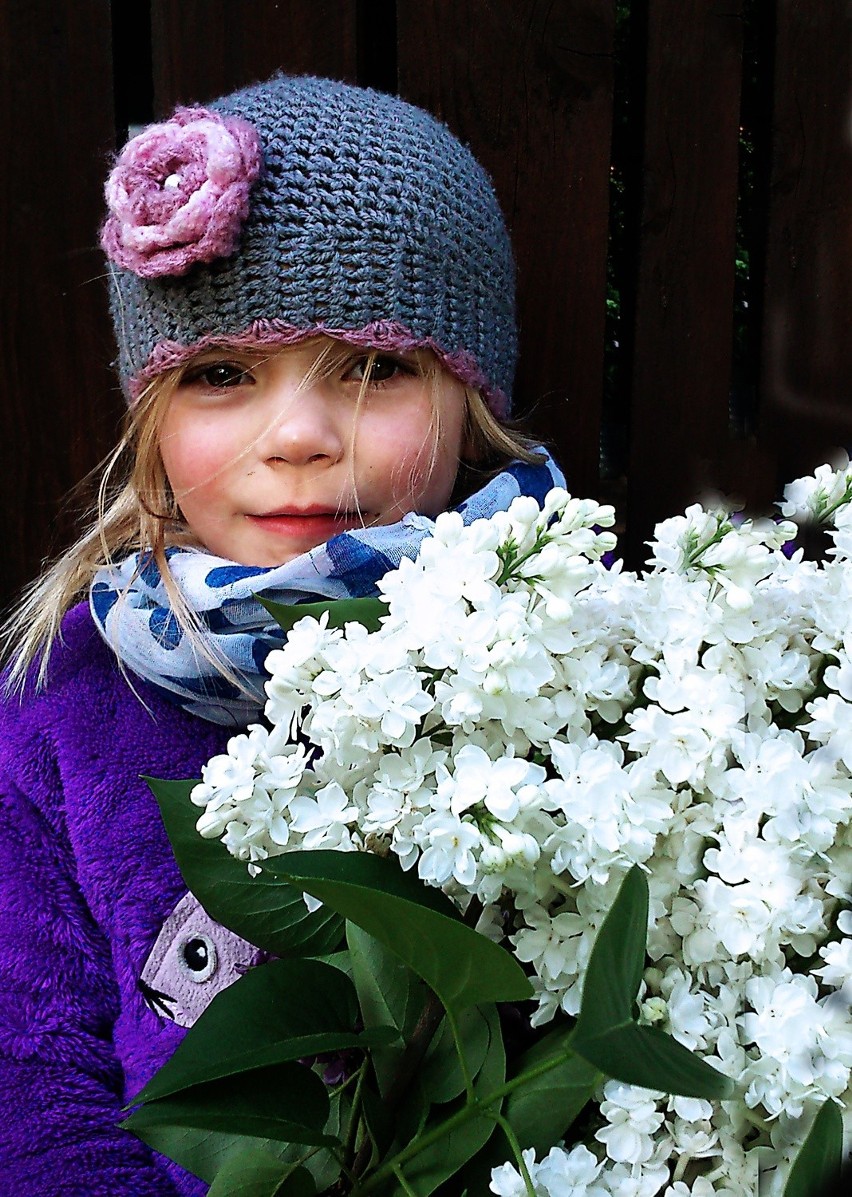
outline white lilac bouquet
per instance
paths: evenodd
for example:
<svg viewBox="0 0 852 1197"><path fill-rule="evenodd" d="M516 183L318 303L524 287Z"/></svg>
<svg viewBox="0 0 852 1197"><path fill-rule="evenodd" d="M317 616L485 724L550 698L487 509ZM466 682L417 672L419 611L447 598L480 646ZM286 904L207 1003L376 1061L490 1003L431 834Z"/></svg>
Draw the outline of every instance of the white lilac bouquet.
<svg viewBox="0 0 852 1197"><path fill-rule="evenodd" d="M269 1193L495 1194L512 1197L752 1197L761 1179L770 1195L814 1193L840 1160L842 1128L852 1132L852 624L852 469L823 468L787 487L778 522L697 506L657 527L645 575L601 562L614 546L612 509L557 491L466 527L457 513L439 516L419 555L382 579L380 599L277 611L289 639L268 658L267 726L253 726L180 792L156 786L186 877L214 916L295 966L321 965L347 981L356 1019L334 1039L314 1028L297 1053L305 1072L321 1070L311 1053L350 1051L350 1064L321 1111L323 1140L239 1125L238 1132L266 1136ZM128 1124L161 1149L180 1072L170 1086L148 1089ZM821 563L789 550L800 522L826 522L833 544ZM236 1019L245 978L215 1001L188 1038L201 1031L208 1015ZM256 914L283 893L290 936L276 939ZM225 1194L233 1160L238 1136L204 1173ZM241 1080L259 1066L295 1057L256 1046ZM198 863L215 848L215 867Z"/></svg>

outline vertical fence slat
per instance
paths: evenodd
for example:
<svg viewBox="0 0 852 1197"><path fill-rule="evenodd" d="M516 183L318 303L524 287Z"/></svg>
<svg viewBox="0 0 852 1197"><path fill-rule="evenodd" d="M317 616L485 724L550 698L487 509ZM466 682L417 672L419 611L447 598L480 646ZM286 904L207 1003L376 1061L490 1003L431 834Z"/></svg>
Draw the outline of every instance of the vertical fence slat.
<svg viewBox="0 0 852 1197"><path fill-rule="evenodd" d="M635 352L632 381L631 434L628 492L628 558L635 565L645 557L643 545L658 520L675 513L707 487L719 487L725 475L731 360L742 33L740 0L660 0L650 5L648 27L643 206L636 305Z"/></svg>
<svg viewBox="0 0 852 1197"><path fill-rule="evenodd" d="M152 36L155 109L158 116L166 114L176 103L209 99L272 75L276 71L325 75L354 83L356 79L356 0L232 0L214 5L207 0L152 0Z"/></svg>
<svg viewBox="0 0 852 1197"><path fill-rule="evenodd" d="M819 5L806 0L778 0L777 15L773 156L764 310L762 432L777 449L781 482L809 470L839 445L852 449L852 337L849 330L852 299L852 12L847 0L827 0Z"/></svg>
<svg viewBox="0 0 852 1197"><path fill-rule="evenodd" d="M17 0L0 6L2 141L2 306L0 352L6 367L2 396L0 506L4 514L2 605L36 572L45 553L62 547L72 532L72 519L59 507L63 495L109 450L122 404L106 367L112 354L107 321L102 257L96 239L102 211L102 180L113 142L112 87L109 5L99 0Z"/></svg>
<svg viewBox="0 0 852 1197"><path fill-rule="evenodd" d="M614 5L610 0L535 0L520 6L512 0L477 0L463 5L444 0L399 0L398 9L400 94L436 113L468 144L492 175L512 232L519 269L520 365L516 392L519 410L530 410L535 431L554 443L573 490L587 494L597 489L602 378L610 132L612 112Z"/></svg>
<svg viewBox="0 0 852 1197"><path fill-rule="evenodd" d="M648 11L643 212L635 307L628 510L634 564L656 520L675 511L707 485L758 493L777 469L779 481L809 468L834 445L852 443L852 344L846 325L852 301L852 13L847 0L778 0L766 9L777 30L770 217L766 239L763 337L757 436L731 441L728 425L742 13L746 0L653 0ZM614 15L614 0L395 0L400 93L436 112L470 145L492 174L513 231L519 268L522 351L518 409L532 408L533 426L555 442L574 490L593 492L598 480ZM2 333L8 371L2 406L0 496L7 518L1 603L36 569L45 552L67 540L73 520L58 513L61 496L108 450L123 405L107 364L113 354L96 232L102 216L101 188L114 136L110 9L108 0L11 0L0 8L1 95L5 111L2 185ZM177 102L205 99L281 69L394 86L394 0L181 0L151 0L155 108L160 115ZM145 39L138 63L148 81ZM767 186L762 158L756 188Z"/></svg>

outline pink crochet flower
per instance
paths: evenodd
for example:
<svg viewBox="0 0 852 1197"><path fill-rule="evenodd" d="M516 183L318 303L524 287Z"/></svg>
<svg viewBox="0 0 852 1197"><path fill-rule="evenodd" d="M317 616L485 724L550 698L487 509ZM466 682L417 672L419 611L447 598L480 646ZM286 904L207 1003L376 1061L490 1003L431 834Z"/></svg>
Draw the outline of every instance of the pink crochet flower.
<svg viewBox="0 0 852 1197"><path fill-rule="evenodd" d="M237 247L240 229L249 211L249 190L261 171L262 159L259 137L253 126L241 118L217 114L200 107L178 109L170 120L147 128L124 147L104 189L110 213L101 231L101 243L107 255L120 266L144 278L184 275L195 262L209 262L232 253Z"/></svg>

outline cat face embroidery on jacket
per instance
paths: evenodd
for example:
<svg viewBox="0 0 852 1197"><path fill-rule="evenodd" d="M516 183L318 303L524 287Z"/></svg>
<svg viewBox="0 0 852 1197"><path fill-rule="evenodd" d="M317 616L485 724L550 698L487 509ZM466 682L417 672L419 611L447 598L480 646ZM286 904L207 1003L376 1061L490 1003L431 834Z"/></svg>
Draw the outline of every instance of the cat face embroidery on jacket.
<svg viewBox="0 0 852 1197"><path fill-rule="evenodd" d="M138 986L148 1007L155 1013L185 1027L193 1025L215 995L233 983L250 968L267 960L269 955L212 920L192 894L186 894L165 921L143 968Z"/></svg>

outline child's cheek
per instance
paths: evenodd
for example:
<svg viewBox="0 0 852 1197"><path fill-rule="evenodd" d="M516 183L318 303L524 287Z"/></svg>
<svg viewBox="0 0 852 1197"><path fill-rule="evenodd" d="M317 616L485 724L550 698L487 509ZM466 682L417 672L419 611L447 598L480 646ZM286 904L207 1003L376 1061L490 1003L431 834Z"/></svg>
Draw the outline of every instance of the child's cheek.
<svg viewBox="0 0 852 1197"><path fill-rule="evenodd" d="M240 442L235 439L235 431L218 423L194 420L176 422L161 442L161 453L168 478L176 496L210 487L214 489L224 470L239 457Z"/></svg>
<svg viewBox="0 0 852 1197"><path fill-rule="evenodd" d="M434 517L447 509L458 471L458 457L454 447L441 443L434 449L431 432L419 445L410 445L404 455L398 457L394 475L394 491L400 503L406 510L413 509L419 513Z"/></svg>
<svg viewBox="0 0 852 1197"><path fill-rule="evenodd" d="M408 495L421 492L428 484L432 472L431 465L432 449L431 444L423 440L417 442L405 441L401 443L397 440L396 444L390 447L386 459L394 493Z"/></svg>

